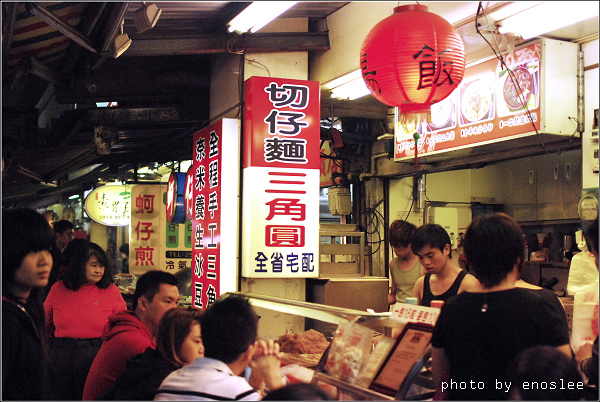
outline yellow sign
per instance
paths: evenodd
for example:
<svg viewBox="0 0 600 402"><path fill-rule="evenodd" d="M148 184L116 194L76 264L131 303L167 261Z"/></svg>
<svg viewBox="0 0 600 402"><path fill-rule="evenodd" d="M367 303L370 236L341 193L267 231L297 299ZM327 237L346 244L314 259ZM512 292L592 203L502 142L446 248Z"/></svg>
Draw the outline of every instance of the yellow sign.
<svg viewBox="0 0 600 402"><path fill-rule="evenodd" d="M130 220L131 200L131 190L132 186L124 185L105 185L92 190L86 198L84 204L85 211L91 219L101 224L109 226L124 226L128 225Z"/></svg>

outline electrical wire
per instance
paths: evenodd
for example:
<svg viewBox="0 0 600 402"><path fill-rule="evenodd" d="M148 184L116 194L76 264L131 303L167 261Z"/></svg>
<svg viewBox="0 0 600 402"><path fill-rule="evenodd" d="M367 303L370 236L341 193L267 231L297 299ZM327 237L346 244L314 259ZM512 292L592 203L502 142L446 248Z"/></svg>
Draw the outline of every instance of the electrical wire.
<svg viewBox="0 0 600 402"><path fill-rule="evenodd" d="M541 138L541 135L535 125L530 111L525 101L525 97L517 79L515 77L514 73L507 65L497 42L495 36L493 36L498 52L496 50L479 29L479 25L478 21L482 13L488 27L490 25L484 10L482 2L480 0L478 7L475 20L475 27L477 32L488 45L493 52L495 56L501 63L501 67L505 68L512 83L518 94L520 94L519 98L523 101L523 107L528 118L536 134L538 141L545 153L550 159L554 167L560 164L553 159L553 155L549 152ZM576 122L577 126L574 132L570 137L565 147L569 146L571 144L577 133L581 133L581 127L580 123L576 118L569 116L568 118L573 120ZM563 182L566 183L570 191L579 196L579 194L573 188L572 184L559 172L559 174ZM560 150L555 153L559 154L563 152Z"/></svg>
<svg viewBox="0 0 600 402"><path fill-rule="evenodd" d="M361 227L361 231L365 232L366 235L377 235L378 241L369 241L367 240L366 244L377 244L377 248L369 254L372 256L379 252L381 247L381 243L385 242L385 238L382 238L379 228L382 227L385 221L383 215L378 211L374 208L366 208L360 215L358 221L361 222L363 217L368 214L371 216L367 216L366 226ZM372 225L373 230L369 232L369 229Z"/></svg>
<svg viewBox="0 0 600 402"><path fill-rule="evenodd" d="M251 60L246 58L245 60L249 63L254 63L259 65L263 67L267 72L269 77L271 77L271 74L268 68L263 64L253 59Z"/></svg>

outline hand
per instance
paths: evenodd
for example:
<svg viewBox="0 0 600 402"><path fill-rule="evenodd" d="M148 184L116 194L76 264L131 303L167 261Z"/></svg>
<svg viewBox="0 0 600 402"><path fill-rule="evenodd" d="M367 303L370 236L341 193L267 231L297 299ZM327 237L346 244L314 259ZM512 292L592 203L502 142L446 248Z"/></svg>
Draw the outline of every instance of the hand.
<svg viewBox="0 0 600 402"><path fill-rule="evenodd" d="M272 340L266 341L260 340L256 342L256 349L252 361L250 362L251 374L249 382L255 389L262 388L263 385L272 390L282 387L284 384L279 370L280 366L280 361L282 354L279 350L279 345Z"/></svg>
<svg viewBox="0 0 600 402"><path fill-rule="evenodd" d="M254 359L255 359L261 356L274 356L281 360L282 354L280 351L280 345L272 340L265 341L263 340L257 340L255 346L256 344L256 349L254 355Z"/></svg>
<svg viewBox="0 0 600 402"><path fill-rule="evenodd" d="M592 347L593 347L591 343L586 343L582 345L581 346L577 352L575 357L577 362L581 362L583 359L588 358L592 356Z"/></svg>

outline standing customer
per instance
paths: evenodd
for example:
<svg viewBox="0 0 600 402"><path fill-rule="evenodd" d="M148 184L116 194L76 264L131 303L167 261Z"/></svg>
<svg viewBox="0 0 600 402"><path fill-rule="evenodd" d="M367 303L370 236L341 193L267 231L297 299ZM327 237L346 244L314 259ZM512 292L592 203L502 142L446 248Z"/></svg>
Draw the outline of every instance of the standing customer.
<svg viewBox="0 0 600 402"><path fill-rule="evenodd" d="M411 296L415 283L425 272L419 261L419 257L412 252L411 245L412 237L417 229L415 225L409 222L401 220L396 220L391 223L388 233L389 243L395 253L395 257L390 262L389 269L391 280L390 291L388 295L388 304L393 304L397 302L404 303L406 298Z"/></svg>
<svg viewBox="0 0 600 402"><path fill-rule="evenodd" d="M447 300L451 297L464 291L480 288L480 284L475 277L453 263L451 253L451 241L447 231L440 224L425 224L415 231L411 244L412 252L418 256L421 264L427 273L416 281L413 291L413 297L417 297L419 305L430 306L431 300Z"/></svg>
<svg viewBox="0 0 600 402"><path fill-rule="evenodd" d="M490 400L507 399L509 390L506 385L498 387L499 382L506 384L507 378L506 368L513 357L527 348L540 345L552 346L571 357L567 323L561 308L536 292L516 287L515 283L519 279L524 249L523 233L515 220L502 212L478 217L469 226L465 235L464 246L469 266L482 285L481 290L464 292L446 301L435 326L432 341L433 376L435 384L453 400Z"/></svg>
<svg viewBox="0 0 600 402"><path fill-rule="evenodd" d="M201 332L200 319L203 311L197 308L181 306L166 312L160 322L156 336L156 349L149 347L142 353L128 359L126 369L117 379L113 387L99 399L105 400L152 400L163 380L173 371L184 366L192 363L196 358L204 356L204 349Z"/></svg>
<svg viewBox="0 0 600 402"><path fill-rule="evenodd" d="M106 392L115 382L117 377L125 371L127 359L144 351L149 347L156 348L154 335L165 312L178 306L179 294L177 287L177 277L165 271L153 270L145 273L137 280L133 303L133 311L123 311L109 316L102 337L103 343L94 360L88 374L84 389L83 400L96 400Z"/></svg>
<svg viewBox="0 0 600 402"><path fill-rule="evenodd" d="M54 229L55 244L52 250L53 262L53 266L49 280L49 283L46 289L47 294L56 281L63 279L59 277L60 268L64 261L64 254L69 244L74 239L74 226L69 220L61 220L54 223L53 229Z"/></svg>
<svg viewBox="0 0 600 402"><path fill-rule="evenodd" d="M60 400L81 400L88 371L101 345L101 335L110 315L126 309L126 304L120 292L113 282L111 266L107 255L101 247L84 239L74 239L69 246L71 253L67 271L64 278L53 285L44 303L46 318L46 335L50 341L50 358L52 365L51 381L54 397Z"/></svg>
<svg viewBox="0 0 600 402"><path fill-rule="evenodd" d="M193 400L261 400L260 390L264 385L272 391L285 385L279 371L280 363L279 345L271 340L267 342L258 339L258 317L247 299L236 294L227 294L222 296L207 308L202 318L202 327L205 357L196 359L193 363L171 373L163 382L154 400L188 401ZM248 366L252 369L248 382L240 376Z"/></svg>
<svg viewBox="0 0 600 402"><path fill-rule="evenodd" d="M52 257L50 251L54 241L52 229L42 215L30 209L3 210L2 224L2 400L42 400L50 398L46 371L46 360L44 342L44 315L42 301L43 288L47 285L52 265Z"/></svg>

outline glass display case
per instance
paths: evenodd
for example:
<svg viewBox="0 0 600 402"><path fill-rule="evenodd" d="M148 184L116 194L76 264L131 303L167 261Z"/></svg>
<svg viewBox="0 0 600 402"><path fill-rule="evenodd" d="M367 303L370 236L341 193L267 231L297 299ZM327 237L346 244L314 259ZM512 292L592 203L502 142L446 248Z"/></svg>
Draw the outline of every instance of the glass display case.
<svg viewBox="0 0 600 402"><path fill-rule="evenodd" d="M416 355L415 361L403 375L404 379L398 388L385 393L374 390L372 386L356 380L337 377L327 370L328 357L332 349L334 337L339 335L339 328L351 325L368 329L368 350L365 362L376 354L378 340L384 339L394 345L392 352L398 343L391 338L393 332L403 334L404 323L390 319L390 313L374 313L282 298L246 292L234 292L249 299L259 318L259 337L265 340L272 339L281 343L282 339L289 339L289 335L319 332L327 341L323 352L317 354L285 353L282 364L297 364L311 371L308 382L316 383L333 392L339 400L422 400L431 398L434 392L430 366L431 347L428 341L425 348ZM386 359L381 368L388 364Z"/></svg>

